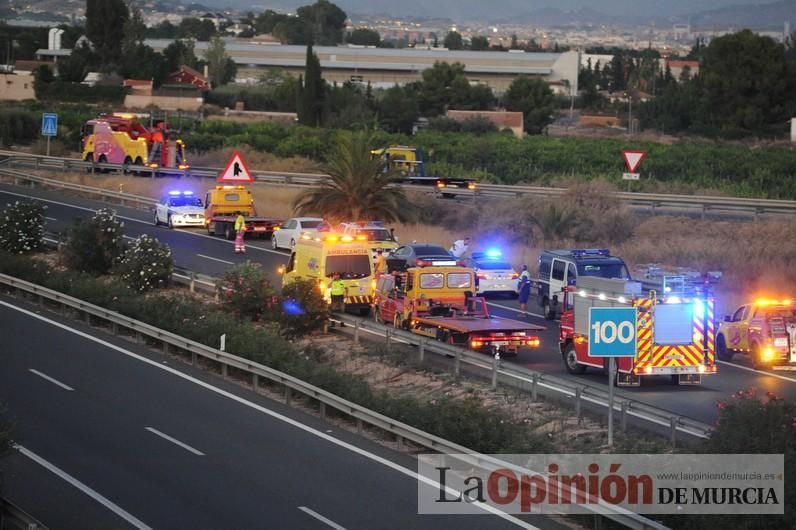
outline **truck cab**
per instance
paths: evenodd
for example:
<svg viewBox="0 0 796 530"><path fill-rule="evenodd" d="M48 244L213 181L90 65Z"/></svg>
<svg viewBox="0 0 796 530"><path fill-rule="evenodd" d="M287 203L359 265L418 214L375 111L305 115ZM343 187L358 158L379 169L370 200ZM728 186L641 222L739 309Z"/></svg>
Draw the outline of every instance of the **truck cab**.
<svg viewBox="0 0 796 530"><path fill-rule="evenodd" d="M790 300L779 300L761 299L738 307L731 315L725 316L719 327L717 334L717 356L724 361L730 361L736 353L748 354L755 368L770 366L796 365L796 308Z"/></svg>
<svg viewBox="0 0 796 530"><path fill-rule="evenodd" d="M567 250L544 250L539 259L539 271L536 283L537 291L537 301L546 319L553 320L559 317L561 313L562 294L566 287L577 285L578 276L584 276L630 281L631 279L627 266L621 258L611 255L609 249L569 249Z"/></svg>
<svg viewBox="0 0 796 530"><path fill-rule="evenodd" d="M209 234L223 236L230 240L235 238L234 226L237 211L245 217L246 236L255 235L263 237L271 236L283 220L261 217L257 216L252 193L243 185L219 185L207 191L204 204L204 221Z"/></svg>
<svg viewBox="0 0 796 530"><path fill-rule="evenodd" d="M393 230L387 228L382 221L360 221L358 222L347 222L341 223L338 229L343 235L352 237L356 240L365 242L370 250L372 259L375 261L378 250L382 250L386 256L391 251L395 249L399 246Z"/></svg>

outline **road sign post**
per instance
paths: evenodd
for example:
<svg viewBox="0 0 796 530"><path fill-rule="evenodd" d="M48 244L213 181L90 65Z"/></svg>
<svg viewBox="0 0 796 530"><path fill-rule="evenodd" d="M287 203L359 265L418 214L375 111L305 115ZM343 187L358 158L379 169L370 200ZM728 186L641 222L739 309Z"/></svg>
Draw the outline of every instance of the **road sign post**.
<svg viewBox="0 0 796 530"><path fill-rule="evenodd" d="M639 180L640 175L637 170L645 156L647 152L636 150L628 150L622 150L622 155L626 165L628 172L623 174L623 180L628 181L628 191L630 191L630 181Z"/></svg>
<svg viewBox="0 0 796 530"><path fill-rule="evenodd" d="M46 155L50 156L50 138L57 135L57 129L58 115L55 113L43 113L41 135L46 136L47 140Z"/></svg>
<svg viewBox="0 0 796 530"><path fill-rule="evenodd" d="M613 445L613 427L614 387L617 368L615 362L615 357L635 357L637 352L636 333L636 307L590 307L589 312L589 328L588 355L592 357L607 357L609 375L608 432L608 443L609 447Z"/></svg>

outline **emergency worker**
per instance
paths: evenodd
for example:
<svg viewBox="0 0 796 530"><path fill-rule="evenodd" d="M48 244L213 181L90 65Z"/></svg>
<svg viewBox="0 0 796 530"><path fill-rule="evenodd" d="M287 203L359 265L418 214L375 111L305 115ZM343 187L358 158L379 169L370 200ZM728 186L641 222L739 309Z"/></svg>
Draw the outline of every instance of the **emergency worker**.
<svg viewBox="0 0 796 530"><path fill-rule="evenodd" d="M345 297L347 293L347 289L339 273L335 273L330 286L331 304L331 311L343 311L345 304Z"/></svg>
<svg viewBox="0 0 796 530"><path fill-rule="evenodd" d="M382 249L378 249L376 257L375 270L377 277L388 272L388 267L387 262Z"/></svg>
<svg viewBox="0 0 796 530"><path fill-rule="evenodd" d="M235 253L245 253L245 235L246 229L245 218L240 211L237 211L234 226L235 231L236 235L235 240Z"/></svg>
<svg viewBox="0 0 796 530"><path fill-rule="evenodd" d="M530 275L528 271L528 266L524 263L518 284L518 301L520 305L520 313L523 315L527 315L527 304L530 293L530 288L531 284L530 279Z"/></svg>

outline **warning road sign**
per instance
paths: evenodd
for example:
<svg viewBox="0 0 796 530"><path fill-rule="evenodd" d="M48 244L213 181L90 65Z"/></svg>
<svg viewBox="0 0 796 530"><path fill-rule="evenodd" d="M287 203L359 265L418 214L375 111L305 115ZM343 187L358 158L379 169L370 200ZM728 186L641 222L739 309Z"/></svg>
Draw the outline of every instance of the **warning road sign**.
<svg viewBox="0 0 796 530"><path fill-rule="evenodd" d="M222 171L217 180L218 182L233 183L249 183L254 182L254 179L240 152L235 151L224 170Z"/></svg>
<svg viewBox="0 0 796 530"><path fill-rule="evenodd" d="M623 150L622 154L625 161L627 167L630 173L635 173L641 162L644 158L646 154L644 151L632 150Z"/></svg>

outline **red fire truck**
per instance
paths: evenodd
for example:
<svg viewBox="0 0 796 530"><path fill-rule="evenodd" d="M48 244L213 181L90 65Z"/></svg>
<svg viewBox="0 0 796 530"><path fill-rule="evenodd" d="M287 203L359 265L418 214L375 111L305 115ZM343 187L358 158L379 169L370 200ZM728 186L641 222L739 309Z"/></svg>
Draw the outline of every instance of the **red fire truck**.
<svg viewBox="0 0 796 530"><path fill-rule="evenodd" d="M701 384L702 375L716 374L714 314L714 301L708 294L685 290L686 282L664 282L660 295L655 290L643 295L640 282L592 277L579 277L576 286L566 287L563 295L564 305L560 323L560 349L567 371L572 374L581 374L589 367L607 371L608 362L603 357L589 357L589 308L594 307L635 307L637 311L637 353L635 357L617 358L617 386L639 386L642 376L669 375L675 384ZM671 286L682 286L680 290Z"/></svg>

